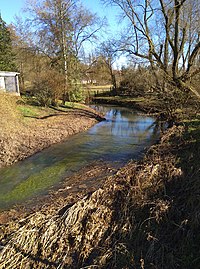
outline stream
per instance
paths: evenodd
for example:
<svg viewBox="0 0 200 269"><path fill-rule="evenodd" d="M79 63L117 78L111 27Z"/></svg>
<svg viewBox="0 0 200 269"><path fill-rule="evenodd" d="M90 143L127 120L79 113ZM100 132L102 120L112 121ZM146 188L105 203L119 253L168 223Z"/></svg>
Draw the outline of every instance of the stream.
<svg viewBox="0 0 200 269"><path fill-rule="evenodd" d="M144 153L145 149L149 148L159 137L158 131L154 124L155 119L145 115L141 115L131 109L113 106L92 106L98 111L105 114L106 120L98 123L85 132L73 136L61 143L53 145L30 157L11 166L0 169L0 211L17 204L22 203L33 197L46 194L51 187L57 185L68 176L96 160L101 160L105 162L112 162L118 167L123 166L129 159L140 159Z"/></svg>

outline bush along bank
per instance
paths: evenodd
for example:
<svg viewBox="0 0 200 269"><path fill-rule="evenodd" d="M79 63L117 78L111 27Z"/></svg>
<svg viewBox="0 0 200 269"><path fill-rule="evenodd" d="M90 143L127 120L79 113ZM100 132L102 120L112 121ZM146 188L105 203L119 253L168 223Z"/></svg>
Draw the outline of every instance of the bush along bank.
<svg viewBox="0 0 200 269"><path fill-rule="evenodd" d="M199 134L200 128L200 119L185 123L185 126L175 126L164 133L159 144L152 146L142 161L138 162L131 162L121 169L114 175L107 178L103 186L96 191L87 195L74 204L64 205L56 214L47 213L52 211L53 204L44 212L37 212L20 222L19 228L15 231L10 230L10 236L4 239L0 256L0 268L7 268L100 268L154 268L163 269L179 268L183 269L194 268L200 268L199 238L200 206L199 193L200 189L199 176L200 138Z"/></svg>

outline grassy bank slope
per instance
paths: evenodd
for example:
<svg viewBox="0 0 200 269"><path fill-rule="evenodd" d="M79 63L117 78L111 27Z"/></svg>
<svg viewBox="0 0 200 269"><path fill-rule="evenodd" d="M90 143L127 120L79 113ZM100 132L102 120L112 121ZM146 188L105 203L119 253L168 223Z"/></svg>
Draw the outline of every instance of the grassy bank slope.
<svg viewBox="0 0 200 269"><path fill-rule="evenodd" d="M173 127L164 134L159 144L151 147L144 160L137 162L130 162L113 176L109 176L103 186L96 191L87 195L76 203L63 205L63 207L56 208L56 204L52 204L43 211L36 212L17 224L17 229L11 227L6 231L0 258L0 268L110 268L138 268L177 269L200 268L199 249L200 238L199 234L200 218L200 201L199 197L200 189L200 169L199 165L200 153L200 118L198 117L184 124L185 126ZM55 208L52 214L52 208Z"/></svg>
<svg viewBox="0 0 200 269"><path fill-rule="evenodd" d="M51 108L45 108L26 105L21 98L8 95L9 94L0 94L0 119L1 117L0 126L0 167L2 166L9 165L17 161L21 160L50 145L59 142L76 133L86 130L96 122L102 118L87 107L71 108L67 108L67 107L55 109Z"/></svg>

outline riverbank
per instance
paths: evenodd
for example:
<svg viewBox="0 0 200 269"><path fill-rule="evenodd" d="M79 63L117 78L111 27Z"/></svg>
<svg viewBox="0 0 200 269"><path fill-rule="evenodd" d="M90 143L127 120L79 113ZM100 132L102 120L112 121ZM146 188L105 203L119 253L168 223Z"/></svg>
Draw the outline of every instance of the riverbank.
<svg viewBox="0 0 200 269"><path fill-rule="evenodd" d="M130 97L116 96L108 96L102 97L104 96L100 97L93 97L92 100L94 103L101 104L105 104L122 106L127 107L144 112L150 114L154 114L158 113L162 111L162 107L156 99L151 97L147 98L141 97L134 98Z"/></svg>
<svg viewBox="0 0 200 269"><path fill-rule="evenodd" d="M144 97L140 97L116 96L109 96L93 97L92 101L97 104L105 104L122 106L130 108L139 111L143 112L149 115L153 115L157 116L159 120L164 121L168 120L172 120L171 117L175 120L180 121L185 120L183 119L188 118L192 115L197 114L200 110L200 102L199 102L193 98L191 98L184 103L182 105L175 101L170 107L163 99L160 99L156 96L150 95Z"/></svg>
<svg viewBox="0 0 200 269"><path fill-rule="evenodd" d="M0 94L0 115L1 119L0 126L0 167L10 165L18 161L22 160L51 145L62 141L75 134L86 130L99 121L104 119L103 117L93 110L86 106L82 105L82 107L76 108L61 107L59 108L44 108L31 106L24 103L22 99L4 94Z"/></svg>
<svg viewBox="0 0 200 269"><path fill-rule="evenodd" d="M107 175L97 190L80 197L75 201L57 204L56 199L42 209L33 213L21 221L17 219L3 226L5 237L1 240L2 250L0 260L0 267L5 268L45 268L81 268L87 266L91 268L161 268L165 269L178 268L184 269L200 267L199 254L199 243L200 207L199 198L200 186L199 182L200 174L199 160L200 156L200 116L185 122L183 126L175 126L164 133L158 145L152 146L142 161L138 162L131 162L112 175ZM82 173L86 178L88 173Z"/></svg>
<svg viewBox="0 0 200 269"><path fill-rule="evenodd" d="M104 160L104 162L112 162L119 167L121 167L132 158L137 160L142 158L147 149L159 139L159 131L154 118L143 115L139 115L130 109L114 106L95 106L99 113L106 115L107 120L95 125L87 131L72 137L61 143L59 143L15 165L1 169L0 178L1 187L0 190L0 211L10 208L14 205L24 203L33 197L37 197L46 193L52 186L56 187L64 179L79 169L96 160Z"/></svg>

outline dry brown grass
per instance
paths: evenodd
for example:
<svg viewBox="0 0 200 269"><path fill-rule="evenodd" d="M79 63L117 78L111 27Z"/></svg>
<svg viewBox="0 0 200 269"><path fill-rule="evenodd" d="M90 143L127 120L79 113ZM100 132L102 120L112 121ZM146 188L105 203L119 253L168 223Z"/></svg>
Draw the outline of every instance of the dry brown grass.
<svg viewBox="0 0 200 269"><path fill-rule="evenodd" d="M13 233L1 252L0 263L0 268L96 268L177 268L177 261L172 250L167 249L165 245L166 241L161 238L162 232L167 233L161 229L169 219L173 205L173 201L168 189L171 183L182 181L183 176L182 169L176 166L177 158L168 152L174 147L168 140L172 139L181 140L182 127L174 127L165 135L161 144L151 148L144 161L139 163L131 162L113 176L108 177L103 187L92 193L87 195L74 204L65 206L55 213L51 213L51 207L44 212L38 212L23 220L20 224L17 231ZM166 263L169 254L172 258Z"/></svg>
<svg viewBox="0 0 200 269"><path fill-rule="evenodd" d="M13 130L15 126L12 125L15 123L18 125L20 124L19 117L20 113L17 110L17 105L16 103L19 98L8 94L2 93L0 93L0 108L1 114L0 129L1 127L2 131Z"/></svg>
<svg viewBox="0 0 200 269"><path fill-rule="evenodd" d="M48 115L44 117L24 117L17 108L17 104L16 101L21 99L5 94L0 94L0 119L1 117L0 126L0 167L2 166L9 165L20 160L22 160L31 155L55 143L62 141L71 135L78 133L87 129L97 122L94 112L81 109L80 110L72 109L68 113L51 109L51 115L48 110ZM44 114L43 110L40 111Z"/></svg>
<svg viewBox="0 0 200 269"><path fill-rule="evenodd" d="M0 254L0 268L39 268L90 268L153 269L179 269L200 268L200 254L199 250L200 238L199 234L200 218L200 201L199 197L200 187L199 181L200 175L199 161L200 155L200 137L198 131L195 136L188 132L189 140L184 139L185 128L174 126L163 135L160 144L151 147L145 158L140 163L130 162L113 176L108 177L104 185L97 190L83 197L73 204L65 203L58 210L54 203L20 221L10 223L5 227L7 236L2 241L2 250ZM195 120L191 130L198 124L200 120Z"/></svg>
<svg viewBox="0 0 200 269"><path fill-rule="evenodd" d="M0 93L0 119L1 117L0 124L0 167L2 163L8 163L12 160L13 156L11 152L18 148L20 145L18 139L19 134L22 134L24 129L21 120L21 116L17 109L17 105L16 103L19 98L8 94Z"/></svg>

